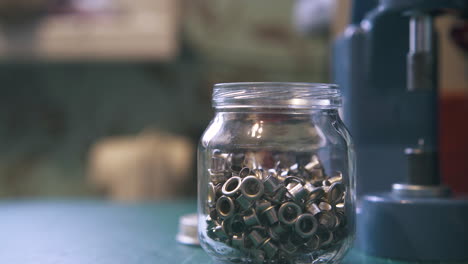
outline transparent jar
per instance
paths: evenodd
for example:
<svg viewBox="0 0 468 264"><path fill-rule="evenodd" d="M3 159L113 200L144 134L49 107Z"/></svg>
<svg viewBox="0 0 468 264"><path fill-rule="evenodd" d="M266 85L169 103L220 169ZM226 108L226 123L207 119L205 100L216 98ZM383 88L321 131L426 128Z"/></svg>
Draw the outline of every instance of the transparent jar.
<svg viewBox="0 0 468 264"><path fill-rule="evenodd" d="M300 83L227 83L214 85L213 104L216 110L215 116L202 136L198 150L198 198L199 238L202 246L217 262L226 263L338 263L352 243L355 231L355 193L354 154L351 138L339 116L338 109L341 104L341 95L337 86L330 84Z"/></svg>

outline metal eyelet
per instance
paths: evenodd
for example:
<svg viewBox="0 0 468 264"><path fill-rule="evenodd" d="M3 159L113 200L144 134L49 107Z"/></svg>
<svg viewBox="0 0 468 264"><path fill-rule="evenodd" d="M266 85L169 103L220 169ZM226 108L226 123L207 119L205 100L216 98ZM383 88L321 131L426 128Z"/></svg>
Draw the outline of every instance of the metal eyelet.
<svg viewBox="0 0 468 264"><path fill-rule="evenodd" d="M264 186L261 180L254 176L248 176L243 179L242 180L240 188L242 195L251 200L255 200L259 198L263 195L264 191Z"/></svg>
<svg viewBox="0 0 468 264"><path fill-rule="evenodd" d="M270 238L268 238L258 247L263 250L268 258L273 258L271 257L275 256L278 251L278 247L271 241L272 239Z"/></svg>
<svg viewBox="0 0 468 264"><path fill-rule="evenodd" d="M315 234L317 230L318 226L318 223L316 218L311 214L306 213L301 215L295 220L294 229L296 233L300 236L304 238L309 238Z"/></svg>
<svg viewBox="0 0 468 264"><path fill-rule="evenodd" d="M229 197L225 196L221 196L217 201L216 206L216 210L219 216L224 219L228 218L233 216L235 211L235 206L233 200Z"/></svg>
<svg viewBox="0 0 468 264"><path fill-rule="evenodd" d="M298 250L304 250L308 252L325 248L339 242L349 234L347 227L344 201L346 193L346 187L342 182L344 177L340 172L334 173L332 177L326 177L324 169L317 156L313 155L308 163L304 166L303 159L294 161L279 154L279 160L274 169L263 168L254 152L240 153L223 153L216 149L212 156L211 163L212 167L208 169L210 179L205 207L207 230L207 235L211 238L246 253L253 263L263 263L270 260L280 263L293 255Z"/></svg>
<svg viewBox="0 0 468 264"><path fill-rule="evenodd" d="M320 213L321 211L321 210L318 205L313 202L314 201L310 201L306 203L305 208L306 211L315 216L316 215Z"/></svg>
<svg viewBox="0 0 468 264"><path fill-rule="evenodd" d="M334 182L329 188L327 193L327 197L331 204L335 204L343 202L345 193L345 185L340 182Z"/></svg>
<svg viewBox="0 0 468 264"><path fill-rule="evenodd" d="M224 183L222 189L222 193L227 196L234 196L239 190L241 186L242 179L239 177L231 177Z"/></svg>
<svg viewBox="0 0 468 264"><path fill-rule="evenodd" d="M207 206L208 205L210 208L215 206L216 204L216 190L215 186L211 181L208 185Z"/></svg>
<svg viewBox="0 0 468 264"><path fill-rule="evenodd" d="M274 176L275 175L270 173L263 181L264 189L265 193L271 194L278 190L281 186L279 180Z"/></svg>
<svg viewBox="0 0 468 264"><path fill-rule="evenodd" d="M250 240L255 248L258 248L266 239L266 237L261 234L261 233L256 230L252 230L254 231L250 232L248 236L247 236Z"/></svg>
<svg viewBox="0 0 468 264"><path fill-rule="evenodd" d="M277 223L279 220L276 210L274 206L271 206L267 208L262 212L261 211L261 216L266 219L267 222L272 225L273 224Z"/></svg>
<svg viewBox="0 0 468 264"><path fill-rule="evenodd" d="M330 186L334 183L338 182L342 182L343 179L342 174L343 173L339 172L340 171L334 173L335 176L329 178L324 180L323 183L324 186Z"/></svg>
<svg viewBox="0 0 468 264"><path fill-rule="evenodd" d="M251 209L248 214L243 216L243 220L246 226L255 226L260 224L260 221L255 210L253 209Z"/></svg>
<svg viewBox="0 0 468 264"><path fill-rule="evenodd" d="M296 219L301 213L301 208L296 204L292 202L287 202L283 204L279 207L278 213L278 217L280 222L288 226L290 226L294 224Z"/></svg>
<svg viewBox="0 0 468 264"><path fill-rule="evenodd" d="M321 187L316 187L311 190L307 199L309 201L317 201L322 198L325 194L325 190Z"/></svg>

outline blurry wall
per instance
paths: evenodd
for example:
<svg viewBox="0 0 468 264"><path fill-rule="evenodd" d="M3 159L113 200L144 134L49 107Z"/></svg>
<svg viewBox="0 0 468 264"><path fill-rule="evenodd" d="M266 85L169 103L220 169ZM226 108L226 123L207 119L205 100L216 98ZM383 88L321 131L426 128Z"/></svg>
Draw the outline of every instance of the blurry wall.
<svg viewBox="0 0 468 264"><path fill-rule="evenodd" d="M196 69L188 63L177 62L167 65L160 65L148 63L81 63L59 64L35 63L5 63L0 66L0 94L0 195L6 196L53 195L84 195L91 194L93 189L88 185L85 176L89 150L97 142L108 137L127 135L136 135L148 128L164 131L185 137L195 142L210 117L210 108L205 99L200 97L200 87Z"/></svg>
<svg viewBox="0 0 468 264"><path fill-rule="evenodd" d="M258 1L206 0L177 1L179 7L163 14L174 16L176 27L158 27L159 31L148 25L155 22L152 10L161 12L172 5L157 5L168 0L98 1L103 5L96 9L70 7L69 3L81 0L67 0L53 10L53 18L38 20L61 26L59 31L50 31L42 25L41 32L50 32L45 35L29 35L35 27L26 26L25 30L12 34L0 26L0 154L0 197L61 196L100 196L123 200L155 199L195 195L196 190L195 147L201 134L213 115L210 102L212 85L217 82L246 81L299 81L328 82L329 33L327 29L306 38L295 31L292 18L294 0L262 0ZM139 34L124 35L134 30L122 30L122 35L117 35L119 27L128 29L126 21L133 26L140 25ZM37 43L47 43L48 52L41 52ZM169 53L163 56L150 48L153 42L155 48ZM143 15L124 12L127 5L130 9ZM99 23L99 30L93 30L93 23ZM151 8L143 8L145 3L151 3ZM68 22L64 24L57 23L61 19ZM161 35L166 29L174 29ZM159 46L158 39L165 44ZM71 30L64 30L67 24ZM81 47L73 50L73 45Z"/></svg>

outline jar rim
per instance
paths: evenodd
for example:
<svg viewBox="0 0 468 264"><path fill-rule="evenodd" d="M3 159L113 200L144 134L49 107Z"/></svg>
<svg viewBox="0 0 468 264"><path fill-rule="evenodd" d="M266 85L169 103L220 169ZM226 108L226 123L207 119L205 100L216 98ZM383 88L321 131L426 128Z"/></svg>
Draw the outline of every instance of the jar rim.
<svg viewBox="0 0 468 264"><path fill-rule="evenodd" d="M341 93L338 85L325 83L289 82L235 82L233 83L219 83L214 85L213 92L213 106L218 109L247 108L264 108L287 109L336 109L342 105Z"/></svg>

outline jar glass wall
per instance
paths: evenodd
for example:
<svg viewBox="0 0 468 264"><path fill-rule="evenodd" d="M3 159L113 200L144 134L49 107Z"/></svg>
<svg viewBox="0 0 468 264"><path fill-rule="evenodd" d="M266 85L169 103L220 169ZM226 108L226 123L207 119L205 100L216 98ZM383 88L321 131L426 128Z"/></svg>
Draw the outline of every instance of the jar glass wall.
<svg viewBox="0 0 468 264"><path fill-rule="evenodd" d="M203 135L198 148L198 198L199 236L202 247L218 261L226 263L335 263L340 261L354 238L355 203L354 155L350 136L340 118L337 110L341 103L340 92L336 86L327 84L295 83L232 83L215 85L213 96L213 103L216 110L215 116Z"/></svg>

